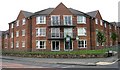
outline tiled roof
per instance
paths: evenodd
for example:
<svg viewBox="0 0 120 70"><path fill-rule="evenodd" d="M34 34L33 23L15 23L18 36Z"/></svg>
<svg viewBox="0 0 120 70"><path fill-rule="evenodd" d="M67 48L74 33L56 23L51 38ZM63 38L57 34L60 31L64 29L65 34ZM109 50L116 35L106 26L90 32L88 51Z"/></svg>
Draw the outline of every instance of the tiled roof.
<svg viewBox="0 0 120 70"><path fill-rule="evenodd" d="M31 16L32 14L33 16L33 13L25 11L22 10L22 12L26 18Z"/></svg>
<svg viewBox="0 0 120 70"><path fill-rule="evenodd" d="M95 11L87 12L88 15L92 17L95 17L98 11L98 10Z"/></svg>

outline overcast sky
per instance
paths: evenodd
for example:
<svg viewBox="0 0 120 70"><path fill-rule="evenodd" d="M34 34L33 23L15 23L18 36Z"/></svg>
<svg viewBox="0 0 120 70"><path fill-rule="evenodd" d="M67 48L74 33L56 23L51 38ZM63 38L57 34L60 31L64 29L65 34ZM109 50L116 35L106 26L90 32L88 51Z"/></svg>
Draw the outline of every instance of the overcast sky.
<svg viewBox="0 0 120 70"><path fill-rule="evenodd" d="M51 7L55 7L60 3L62 2L64 4L69 8L73 8L86 13L87 12L93 11L95 10L99 10L101 14L103 19L109 21L109 22L118 21L118 4L119 0L1 0L0 3L0 32L1 30L3 31L7 30L9 26L8 27L8 23L14 21L17 17L21 9L22 10L28 11L30 12L34 12L38 11Z"/></svg>

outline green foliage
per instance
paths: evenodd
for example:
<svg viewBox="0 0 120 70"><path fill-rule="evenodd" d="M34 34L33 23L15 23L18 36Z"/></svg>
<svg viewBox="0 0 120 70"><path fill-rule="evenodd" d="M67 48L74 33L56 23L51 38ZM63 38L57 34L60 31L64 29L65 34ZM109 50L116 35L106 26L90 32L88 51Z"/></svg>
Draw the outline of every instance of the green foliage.
<svg viewBox="0 0 120 70"><path fill-rule="evenodd" d="M104 33L103 33L99 31L98 30L97 37L97 41L101 46L105 41L106 43L106 39Z"/></svg>
<svg viewBox="0 0 120 70"><path fill-rule="evenodd" d="M117 37L117 34L113 32L111 35L112 40L115 41L116 41Z"/></svg>

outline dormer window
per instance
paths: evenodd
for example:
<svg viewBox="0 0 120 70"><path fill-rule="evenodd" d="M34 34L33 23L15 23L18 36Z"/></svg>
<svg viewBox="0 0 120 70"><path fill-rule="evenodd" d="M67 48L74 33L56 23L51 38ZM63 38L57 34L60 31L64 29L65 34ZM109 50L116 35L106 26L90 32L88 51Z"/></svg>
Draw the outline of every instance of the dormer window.
<svg viewBox="0 0 120 70"><path fill-rule="evenodd" d="M26 21L24 17L22 20L22 25L25 25Z"/></svg>
<svg viewBox="0 0 120 70"><path fill-rule="evenodd" d="M16 25L17 26L19 26L19 20L17 20Z"/></svg>
<svg viewBox="0 0 120 70"><path fill-rule="evenodd" d="M95 23L98 24L98 19L95 19Z"/></svg>
<svg viewBox="0 0 120 70"><path fill-rule="evenodd" d="M103 23L102 22L104 21L100 20L100 25L102 26Z"/></svg>
<svg viewBox="0 0 120 70"><path fill-rule="evenodd" d="M13 22L11 25L11 28L13 28Z"/></svg>

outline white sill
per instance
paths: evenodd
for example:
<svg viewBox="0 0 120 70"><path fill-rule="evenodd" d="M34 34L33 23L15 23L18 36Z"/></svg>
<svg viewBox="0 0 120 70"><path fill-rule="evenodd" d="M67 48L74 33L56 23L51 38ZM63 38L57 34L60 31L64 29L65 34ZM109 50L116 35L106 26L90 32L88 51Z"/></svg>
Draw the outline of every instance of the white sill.
<svg viewBox="0 0 120 70"><path fill-rule="evenodd" d="M50 50L53 51L61 51L59 50Z"/></svg>
<svg viewBox="0 0 120 70"><path fill-rule="evenodd" d="M35 23L38 24L47 24L45 23Z"/></svg>
<svg viewBox="0 0 120 70"><path fill-rule="evenodd" d="M77 47L80 49L82 49L83 48L83 49L88 47Z"/></svg>
<svg viewBox="0 0 120 70"><path fill-rule="evenodd" d="M84 22L77 22L77 24L87 24Z"/></svg>
<svg viewBox="0 0 120 70"><path fill-rule="evenodd" d="M88 36L86 35L77 35L80 36Z"/></svg>

